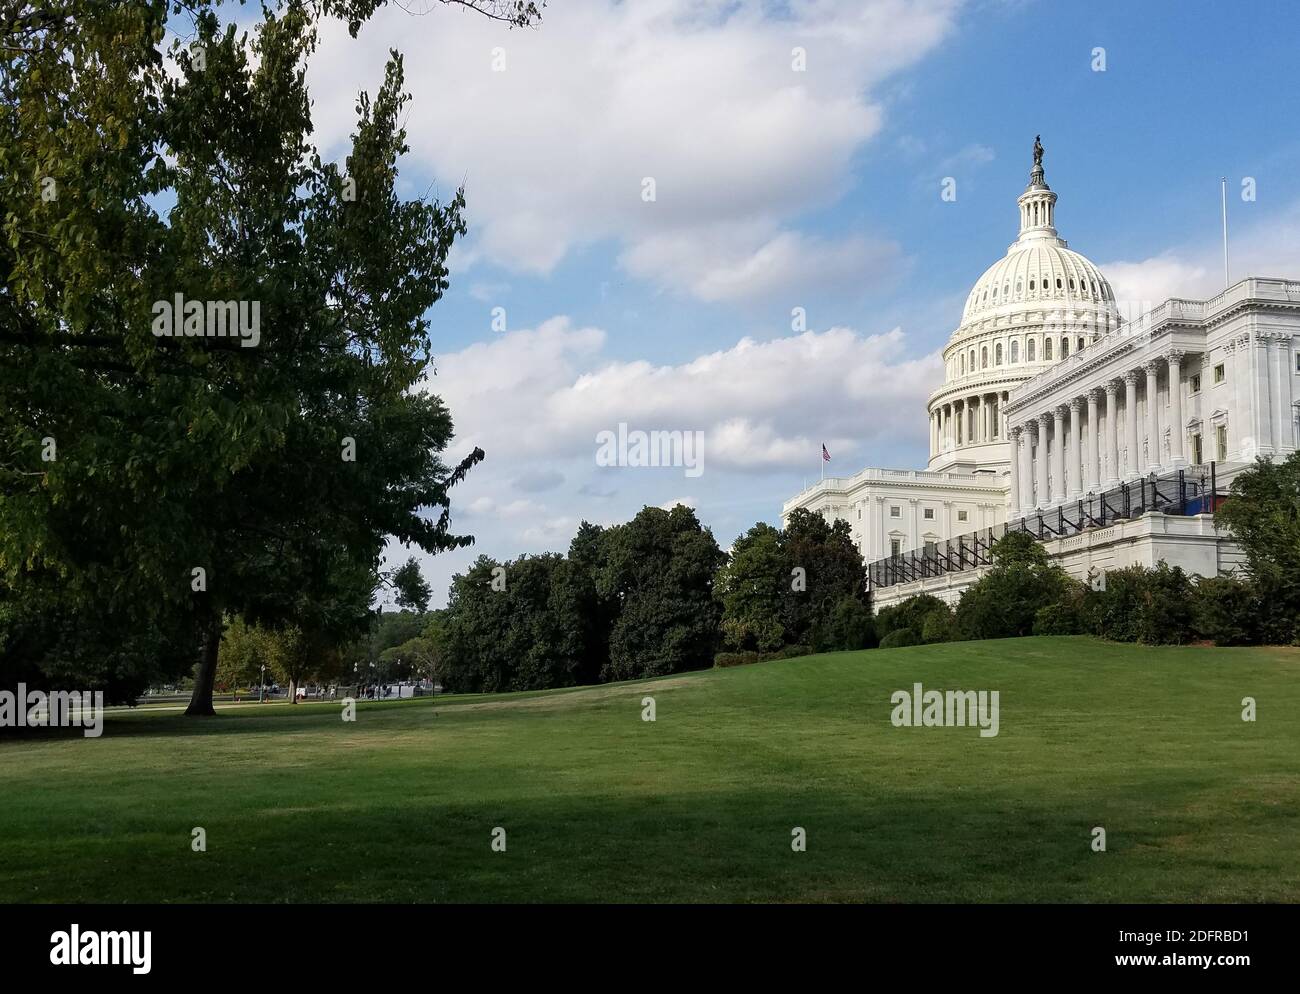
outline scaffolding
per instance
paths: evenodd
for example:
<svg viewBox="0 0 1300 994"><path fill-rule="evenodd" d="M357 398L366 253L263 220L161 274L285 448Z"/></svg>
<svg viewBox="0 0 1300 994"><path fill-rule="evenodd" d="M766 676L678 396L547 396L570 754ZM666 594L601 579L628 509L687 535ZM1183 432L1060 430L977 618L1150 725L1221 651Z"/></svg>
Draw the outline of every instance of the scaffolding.
<svg viewBox="0 0 1300 994"><path fill-rule="evenodd" d="M1067 537L1089 530L1136 518L1150 512L1187 516L1214 512L1222 498L1217 486L1216 464L1212 462L1207 466L1129 481L1100 494L1092 493L1047 511L1034 511L1031 515L872 562L867 567L867 584L869 590L991 565L993 544L1011 531L1028 532L1041 542Z"/></svg>

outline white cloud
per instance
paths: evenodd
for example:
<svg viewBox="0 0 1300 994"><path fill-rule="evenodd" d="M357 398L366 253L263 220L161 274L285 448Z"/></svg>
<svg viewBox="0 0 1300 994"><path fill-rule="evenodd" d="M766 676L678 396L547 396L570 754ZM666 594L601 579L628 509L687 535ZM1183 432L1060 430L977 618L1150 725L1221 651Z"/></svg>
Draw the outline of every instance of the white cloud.
<svg viewBox="0 0 1300 994"><path fill-rule="evenodd" d="M689 496L675 498L658 505L662 510L671 511L676 505L681 505L690 509L694 509L697 505L696 498Z"/></svg>
<svg viewBox="0 0 1300 994"><path fill-rule="evenodd" d="M1125 316L1130 317L1156 306L1172 296L1202 300L1223 290L1222 242L1209 237L1203 243L1181 246L1138 261L1117 261L1104 264L1099 267L1111 283ZM1296 277L1300 272L1300 201L1260 220L1245 220L1236 231L1230 229L1230 273L1233 282L1249 275L1268 277Z"/></svg>
<svg viewBox="0 0 1300 994"><path fill-rule="evenodd" d="M406 51L407 86L414 95L406 123L412 159L446 187L467 183L472 243L456 255L458 267L485 258L519 271L548 272L574 247L615 238L629 272L667 287L715 301L739 295L818 275L820 265L842 277L869 279L875 266L891 271L898 251L885 240L862 235L835 242L809 239L790 227L801 213L833 202L847 187L853 153L879 132L884 114L871 89L927 54L951 31L958 0L796 0L778 13L759 0L714 6L694 0L640 0L636 3L570 0L548 7L539 29L515 31L440 5L416 20L393 4L382 9L354 40L339 23L326 23L310 74L319 142L331 155L343 152L357 90L377 88L389 47ZM793 48L806 49L807 70L792 71ZM688 267L675 251L707 243ZM643 178L656 180L656 201L642 201ZM504 50L505 72L493 72L493 48Z"/></svg>
<svg viewBox="0 0 1300 994"><path fill-rule="evenodd" d="M941 376L938 357L907 359L902 331L866 336L844 327L758 342L745 337L732 346L677 365L657 365L644 360L612 361L602 355L605 335L600 329L576 327L560 316L532 329L513 332L441 357L438 376L425 382L448 403L458 424L472 426L457 442L461 446L479 445L518 475L532 466L572 457L595 469L596 433L626 423L630 429L704 431L704 471L717 468L747 471L792 470L812 464L822 441L848 450L854 443L924 438L924 418L918 418L929 389Z"/></svg>

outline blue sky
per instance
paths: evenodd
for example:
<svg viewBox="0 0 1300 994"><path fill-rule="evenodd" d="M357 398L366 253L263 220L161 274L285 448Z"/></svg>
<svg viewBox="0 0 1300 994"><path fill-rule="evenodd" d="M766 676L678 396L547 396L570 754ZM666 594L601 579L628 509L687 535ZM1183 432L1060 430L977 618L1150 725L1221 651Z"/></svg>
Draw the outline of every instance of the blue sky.
<svg viewBox="0 0 1300 994"><path fill-rule="evenodd" d="M401 168L410 193L467 186L471 232L457 252L451 292L431 311L440 372L430 386L448 400L459 431L450 458L479 443L489 456L457 493L455 523L478 538L474 551L421 559L441 603L451 575L480 551L499 557L566 547L578 520L623 521L645 504L689 501L724 546L757 520L778 521L782 502L818 473L819 443L829 444L834 474L850 475L868 464L923 468L926 456L925 396L940 382L936 354L956 326L967 290L1013 239L1035 133L1041 133L1062 236L1104 269L1122 302L1205 295L1220 289L1219 176L1228 176L1235 274L1300 275L1300 123L1294 74L1299 29L1290 4L981 2L728 4L643 0L634 5L555 0L537 30L508 32L457 10L385 11L355 39L327 29L310 72L321 149L341 157L357 88L375 89L389 45L407 54L411 154ZM623 421L635 428L703 430L707 471L693 479L674 469L596 467L594 433ZM956 180L956 202L940 199L943 177ZM656 201L641 200L643 177L656 178ZM1257 200L1240 199L1242 178L1255 179ZM492 330L492 308L504 307L507 331ZM791 327L792 308L805 309L807 333ZM806 70L791 68L794 47L805 50ZM1105 72L1092 69L1097 47L1105 50Z"/></svg>

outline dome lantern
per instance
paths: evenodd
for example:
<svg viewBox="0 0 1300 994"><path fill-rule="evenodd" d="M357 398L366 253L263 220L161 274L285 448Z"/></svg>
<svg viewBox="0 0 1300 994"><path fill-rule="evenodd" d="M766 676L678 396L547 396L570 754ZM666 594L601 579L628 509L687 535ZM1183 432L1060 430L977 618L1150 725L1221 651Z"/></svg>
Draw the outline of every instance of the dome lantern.
<svg viewBox="0 0 1300 994"><path fill-rule="evenodd" d="M1057 238L1057 232L1054 226L1054 208L1058 196L1046 185L1042 162L1043 148L1040 142L1041 136L1036 136L1034 148L1034 162L1028 186L1018 200L1020 212L1020 242L1033 238Z"/></svg>

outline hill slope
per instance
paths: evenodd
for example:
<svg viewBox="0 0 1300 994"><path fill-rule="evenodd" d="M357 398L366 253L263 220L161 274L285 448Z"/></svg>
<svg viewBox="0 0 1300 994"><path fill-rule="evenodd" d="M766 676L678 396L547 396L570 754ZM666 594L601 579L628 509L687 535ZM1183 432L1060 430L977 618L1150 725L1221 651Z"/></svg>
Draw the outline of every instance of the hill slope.
<svg viewBox="0 0 1300 994"><path fill-rule="evenodd" d="M0 743L0 901L234 900L584 901L1300 901L1300 651L1280 649L1149 648L1056 638L954 644L820 656L634 683L552 693L361 705L355 724L341 722L337 705L232 710L210 722L136 714L110 719L103 738ZM917 682L927 689L999 690L1000 734L984 739L973 728L894 728L889 695ZM1107 831L1107 853L1090 851L1093 826ZM1240 720L1245 696L1258 700L1258 722ZM206 829L207 853L191 852L191 830ZM790 851L795 826L807 831L807 852ZM491 832L506 829L507 852L491 851ZM644 696L655 697L657 721L641 720Z"/></svg>

